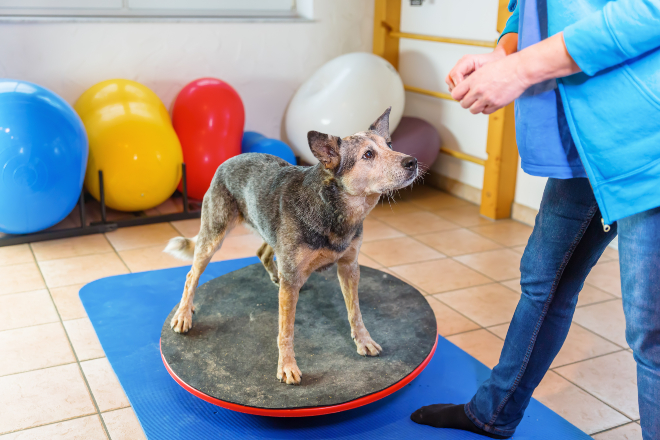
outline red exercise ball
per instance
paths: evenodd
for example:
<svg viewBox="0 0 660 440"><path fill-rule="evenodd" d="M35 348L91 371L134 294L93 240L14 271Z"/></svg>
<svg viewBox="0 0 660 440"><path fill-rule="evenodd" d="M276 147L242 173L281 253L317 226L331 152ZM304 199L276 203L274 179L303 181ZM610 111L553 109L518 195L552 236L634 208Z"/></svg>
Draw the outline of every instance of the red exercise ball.
<svg viewBox="0 0 660 440"><path fill-rule="evenodd" d="M187 171L187 189L189 197L201 200L209 187L218 166L228 159L241 153L241 145L245 116L243 103L235 89L225 82L214 78L202 78L189 83L179 93L172 107L172 122L181 144Z"/></svg>

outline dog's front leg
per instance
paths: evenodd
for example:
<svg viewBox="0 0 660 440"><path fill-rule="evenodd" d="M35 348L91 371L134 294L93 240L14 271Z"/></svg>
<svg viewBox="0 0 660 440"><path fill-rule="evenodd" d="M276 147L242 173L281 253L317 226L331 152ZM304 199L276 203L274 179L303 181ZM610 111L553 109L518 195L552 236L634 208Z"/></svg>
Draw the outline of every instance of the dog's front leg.
<svg viewBox="0 0 660 440"><path fill-rule="evenodd" d="M359 252L359 244L347 252L338 262L338 275L342 292L344 297L347 309L349 322L351 327L351 335L356 344L358 353L363 356L377 356L382 350L381 346L372 339L364 324L359 306L358 291L358 287L360 276L360 271L356 256Z"/></svg>
<svg viewBox="0 0 660 440"><path fill-rule="evenodd" d="M279 301L279 324L278 343L279 355L277 373L277 379L288 384L300 384L302 375L296 363L294 349L294 327L296 307L299 294L299 290L301 286L280 278Z"/></svg>

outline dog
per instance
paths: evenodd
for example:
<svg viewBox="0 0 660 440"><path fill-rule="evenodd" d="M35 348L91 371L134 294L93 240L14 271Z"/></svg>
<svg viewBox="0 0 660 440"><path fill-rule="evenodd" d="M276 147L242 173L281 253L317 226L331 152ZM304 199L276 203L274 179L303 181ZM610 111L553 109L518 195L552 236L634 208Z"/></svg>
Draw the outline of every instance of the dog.
<svg viewBox="0 0 660 440"><path fill-rule="evenodd" d="M382 195L409 186L419 175L416 158L392 150L389 129L390 107L365 131L343 138L311 131L307 135L309 146L319 163L311 167L294 166L275 156L256 153L241 154L226 161L218 168L203 201L199 235L191 239L180 237L171 239L164 251L176 257L193 260L179 306L171 321L171 328L178 333L186 333L192 325L194 295L200 276L230 230L241 222L259 235L264 241L257 253L270 278L279 288L279 331L277 340L279 355L276 377L287 384L300 384L302 375L294 356L294 320L299 291L311 273L328 268L336 263L340 285L346 304L352 337L361 356L378 356L383 348L373 340L363 322L358 299L360 272L358 256L363 236L363 221Z"/></svg>

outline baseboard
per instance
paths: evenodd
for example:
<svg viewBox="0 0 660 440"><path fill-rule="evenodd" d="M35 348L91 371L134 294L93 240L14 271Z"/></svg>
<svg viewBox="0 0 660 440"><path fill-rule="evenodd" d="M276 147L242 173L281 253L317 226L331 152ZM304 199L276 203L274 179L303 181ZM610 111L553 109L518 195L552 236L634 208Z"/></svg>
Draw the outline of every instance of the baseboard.
<svg viewBox="0 0 660 440"><path fill-rule="evenodd" d="M426 175L424 179L425 184L427 184L433 187L444 191L457 197L478 205L481 203L481 190L477 188L459 181L437 173L433 171L429 171Z"/></svg>
<svg viewBox="0 0 660 440"><path fill-rule="evenodd" d="M512 219L528 225L530 226L534 226L536 215L538 214L538 210L516 203L514 203L512 207Z"/></svg>

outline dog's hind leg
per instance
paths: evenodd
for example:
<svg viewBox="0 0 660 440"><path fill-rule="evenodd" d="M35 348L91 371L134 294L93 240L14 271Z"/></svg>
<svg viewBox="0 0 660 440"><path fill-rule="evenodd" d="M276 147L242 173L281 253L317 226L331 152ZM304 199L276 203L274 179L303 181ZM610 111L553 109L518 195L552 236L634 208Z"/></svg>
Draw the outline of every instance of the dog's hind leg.
<svg viewBox="0 0 660 440"><path fill-rule="evenodd" d="M371 337L363 322L359 305L358 292L358 287L360 276L360 272L359 265L357 261L361 240L355 240L349 248L338 262L338 277L347 308L348 318L351 328L351 335L357 347L357 352L363 356L377 356L382 350L381 346L374 341Z"/></svg>
<svg viewBox="0 0 660 440"><path fill-rule="evenodd" d="M279 286L279 280L278 271L273 258L275 254L273 248L265 242L264 242L258 250L257 255L266 269L270 276L271 280L274 284Z"/></svg>
<svg viewBox="0 0 660 440"><path fill-rule="evenodd" d="M186 333L192 326L192 314L194 310L193 303L195 292L201 275L207 266L215 252L220 248L227 233L233 226L238 218L238 210L235 202L228 192L216 189L210 197L205 196L202 208L202 215L201 228L196 240L192 267L187 276L182 298L177 311L171 321L171 328L178 333Z"/></svg>

